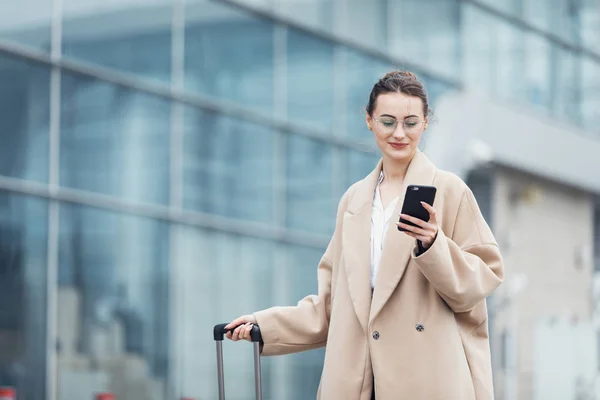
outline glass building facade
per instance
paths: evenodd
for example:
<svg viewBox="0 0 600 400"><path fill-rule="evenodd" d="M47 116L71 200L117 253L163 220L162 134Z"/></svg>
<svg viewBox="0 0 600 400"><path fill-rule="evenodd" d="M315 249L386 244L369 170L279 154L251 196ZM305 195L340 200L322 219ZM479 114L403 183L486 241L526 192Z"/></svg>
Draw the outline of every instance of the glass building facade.
<svg viewBox="0 0 600 400"><path fill-rule="evenodd" d="M347 187L370 172L379 158L364 122L364 108L374 81L393 68L411 69L425 81L433 103L447 92L468 88L485 92L526 112L540 113L580 128L600 140L600 5L595 0L372 0L184 0L28 0L0 2L0 363L0 386L15 386L21 399L91 399L94 392L111 391L125 399L216 399L215 354L210 328L238 315L274 305L290 305L316 290L316 266L332 232L337 202ZM322 350L264 360L265 399L308 399L316 393L324 354ZM253 390L251 346L230 343L225 346L228 397L246 399Z"/></svg>

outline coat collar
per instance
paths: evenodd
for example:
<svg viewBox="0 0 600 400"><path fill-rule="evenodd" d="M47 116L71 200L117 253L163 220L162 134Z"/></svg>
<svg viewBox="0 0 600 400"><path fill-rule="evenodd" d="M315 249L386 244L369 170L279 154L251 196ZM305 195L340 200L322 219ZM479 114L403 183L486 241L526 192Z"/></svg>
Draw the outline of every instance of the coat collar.
<svg viewBox="0 0 600 400"><path fill-rule="evenodd" d="M384 240L384 247L376 280L375 289L372 298L370 282L371 246L371 220L374 191L381 174L382 166L381 159L375 169L364 179L358 183L353 196L344 215L342 240L349 290L356 314L366 333L369 325L377 316L394 291L402 277L410 259L411 252L414 246L414 239L396 229L395 223L391 221ZM399 214L403 204L406 187L411 184L432 185L435 176L436 168L422 152L417 151L407 170L400 197L395 209L395 216Z"/></svg>

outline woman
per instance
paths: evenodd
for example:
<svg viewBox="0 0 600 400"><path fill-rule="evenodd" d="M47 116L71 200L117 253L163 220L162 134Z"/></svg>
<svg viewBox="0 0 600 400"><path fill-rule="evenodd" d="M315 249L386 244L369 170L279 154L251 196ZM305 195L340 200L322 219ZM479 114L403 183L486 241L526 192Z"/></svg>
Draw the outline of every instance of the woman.
<svg viewBox="0 0 600 400"><path fill-rule="evenodd" d="M502 260L495 238L481 214L472 192L461 179L450 173L437 169L417 147L428 124L429 104L423 85L414 74L407 72L390 72L377 82L372 90L366 112L366 121L382 154L382 158L372 173L349 188L340 201L334 234L318 267L318 295L306 297L295 306L272 308L234 319L227 327L238 327L226 336L231 340L247 339L253 323L260 327L263 339L262 355L279 355L326 346L326 354L317 398L327 400L390 400L401 399L448 400L493 399L492 376L488 335L486 297L502 283L504 273ZM438 189L433 207L423 204L431 218L425 222L400 214L406 188L409 184L432 185ZM415 223L418 227L397 223L400 216ZM402 233L395 224L408 230Z"/></svg>

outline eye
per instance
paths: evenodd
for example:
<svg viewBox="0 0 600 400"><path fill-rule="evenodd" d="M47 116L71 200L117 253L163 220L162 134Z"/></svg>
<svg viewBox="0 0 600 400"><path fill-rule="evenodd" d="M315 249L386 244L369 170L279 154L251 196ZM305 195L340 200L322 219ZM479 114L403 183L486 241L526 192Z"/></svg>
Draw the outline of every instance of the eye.
<svg viewBox="0 0 600 400"><path fill-rule="evenodd" d="M396 120L389 118L384 118L386 119L381 119L380 121L383 125L387 127L391 127L395 125L396 124Z"/></svg>
<svg viewBox="0 0 600 400"><path fill-rule="evenodd" d="M414 118L410 119L408 119L404 121L405 126L413 128L411 127L413 127L417 126L420 122L418 119Z"/></svg>

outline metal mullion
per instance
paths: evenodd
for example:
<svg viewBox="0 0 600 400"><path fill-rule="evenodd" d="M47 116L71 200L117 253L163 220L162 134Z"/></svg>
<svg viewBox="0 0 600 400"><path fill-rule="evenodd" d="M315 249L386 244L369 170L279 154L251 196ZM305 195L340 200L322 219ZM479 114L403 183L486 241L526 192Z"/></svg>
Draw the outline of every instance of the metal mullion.
<svg viewBox="0 0 600 400"><path fill-rule="evenodd" d="M58 396L58 368L56 348L57 338L58 310L59 227L60 216L59 202L51 197L48 206L47 266L46 277L46 400L56 400ZM47 188L50 195L58 193L60 182L60 136L61 70L58 64L61 58L62 48L62 0L53 0L52 5L51 38L51 60L49 112L49 184Z"/></svg>
<svg viewBox="0 0 600 400"><path fill-rule="evenodd" d="M169 364L167 372L165 394L166 398L179 398L183 390L185 374L183 370L185 363L183 357L185 352L182 347L184 342L181 336L185 329L184 301L185 295L182 291L182 278L178 265L178 249L177 245L181 226L175 222L181 215L183 204L183 134L184 106L176 100L176 93L183 91L185 71L185 0L174 0L172 4L171 35L171 89L170 128L170 157L169 202L168 212L170 216L169 232L168 283L169 320L168 331L168 356Z"/></svg>

